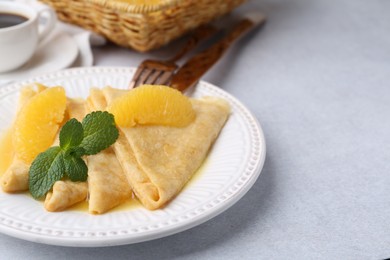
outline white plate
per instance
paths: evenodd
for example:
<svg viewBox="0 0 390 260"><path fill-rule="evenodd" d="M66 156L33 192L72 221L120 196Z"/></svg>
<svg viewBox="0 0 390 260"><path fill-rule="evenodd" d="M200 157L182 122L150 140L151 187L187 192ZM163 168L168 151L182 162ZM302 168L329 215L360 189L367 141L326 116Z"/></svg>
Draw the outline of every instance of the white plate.
<svg viewBox="0 0 390 260"><path fill-rule="evenodd" d="M0 232L19 238L36 242L64 246L87 247L109 246L134 243L159 238L185 230L200 224L224 211L240 199L254 184L262 169L265 157L265 143L261 127L253 115L236 99L219 88L205 82L200 82L192 95L196 97L209 95L224 98L229 102L232 108L232 113L221 133L211 150L204 166L176 198L163 209L152 211L139 207L121 211L115 211L97 216L80 211L67 211L59 213L49 213L44 210L42 203L34 200L26 194L11 195L0 191ZM0 88L0 130L6 129L12 122L15 112L18 91L23 84L34 82L41 82L48 85L63 85L69 97L87 97L90 86L103 87L108 85L118 88L126 88L135 69L125 68L107 68L97 67L90 68L71 69L44 75L26 81Z"/></svg>
<svg viewBox="0 0 390 260"><path fill-rule="evenodd" d="M3 73L0 73L0 81L11 81L34 76L39 74L57 71L69 67L77 58L79 50L76 41L69 35L58 30L56 30L44 40L44 41L39 44L35 53L29 61L21 67L15 70Z"/></svg>

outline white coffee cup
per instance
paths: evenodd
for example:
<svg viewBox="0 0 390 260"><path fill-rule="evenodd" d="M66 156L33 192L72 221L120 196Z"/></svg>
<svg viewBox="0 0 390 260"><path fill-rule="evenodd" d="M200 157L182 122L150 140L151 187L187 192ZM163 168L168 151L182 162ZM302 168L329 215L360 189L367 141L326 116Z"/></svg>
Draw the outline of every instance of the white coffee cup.
<svg viewBox="0 0 390 260"><path fill-rule="evenodd" d="M15 25L0 28L0 73L15 69L21 66L29 60L33 55L40 41L47 36L54 27L56 22L56 16L54 11L48 7L42 7L38 10L28 5L24 4L6 1L0 1L0 16L9 17L15 15L26 18L25 21ZM48 14L46 22L43 26L39 26L39 19L44 13Z"/></svg>

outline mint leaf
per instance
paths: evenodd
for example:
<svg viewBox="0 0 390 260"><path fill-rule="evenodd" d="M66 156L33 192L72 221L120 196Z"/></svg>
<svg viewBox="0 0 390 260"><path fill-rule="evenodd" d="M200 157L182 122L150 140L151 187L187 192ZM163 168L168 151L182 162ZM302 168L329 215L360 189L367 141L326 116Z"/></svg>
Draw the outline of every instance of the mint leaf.
<svg viewBox="0 0 390 260"><path fill-rule="evenodd" d="M83 129L82 125L78 120L74 118L70 120L66 122L66 123L62 128L60 132L59 138L60 142L60 147L63 149L67 149L70 147L74 147L80 145L83 139Z"/></svg>
<svg viewBox="0 0 390 260"><path fill-rule="evenodd" d="M78 181L86 181L88 176L88 170L87 166L84 161L84 160L79 157L69 156L67 156L65 161L65 165L66 173L70 180L75 182Z"/></svg>
<svg viewBox="0 0 390 260"><path fill-rule="evenodd" d="M29 173L29 188L31 193L33 197L37 199L43 196L51 189L55 182L63 177L65 172L65 168L63 154L61 148L57 146L58 147L52 147L44 152L39 154L33 162L30 168Z"/></svg>
<svg viewBox="0 0 390 260"><path fill-rule="evenodd" d="M102 150L106 149L115 142L119 135L119 133L115 125L114 116L107 112L97 111L89 114L84 118L82 124L84 131L84 138L80 146L84 148L87 155L91 155L96 154Z"/></svg>

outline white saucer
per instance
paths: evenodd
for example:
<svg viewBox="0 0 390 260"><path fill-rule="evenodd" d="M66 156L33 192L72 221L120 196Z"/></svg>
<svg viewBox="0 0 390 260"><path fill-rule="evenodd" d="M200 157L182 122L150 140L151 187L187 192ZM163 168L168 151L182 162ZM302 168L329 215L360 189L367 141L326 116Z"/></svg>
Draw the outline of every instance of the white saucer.
<svg viewBox="0 0 390 260"><path fill-rule="evenodd" d="M74 62L78 55L78 47L73 37L65 33L59 31L55 31L42 42L39 45L34 55L31 60L21 67L15 70L3 73L0 73L0 81L12 81L30 77L47 72L52 72L69 67Z"/></svg>

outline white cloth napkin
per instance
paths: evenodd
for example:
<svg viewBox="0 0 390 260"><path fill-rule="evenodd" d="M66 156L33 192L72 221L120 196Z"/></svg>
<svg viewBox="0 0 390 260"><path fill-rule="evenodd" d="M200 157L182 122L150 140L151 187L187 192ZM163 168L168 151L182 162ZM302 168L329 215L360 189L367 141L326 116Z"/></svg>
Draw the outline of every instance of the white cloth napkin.
<svg viewBox="0 0 390 260"><path fill-rule="evenodd" d="M106 42L105 38L101 36L77 26L58 21L56 27L44 41L39 44L51 44L46 41L52 41L59 37L64 37L68 36L72 38L76 44L78 49L78 56L74 62L65 66L60 65L51 67L47 65L47 72L44 65L40 64L39 70L32 65L17 69L11 72L0 73L0 87L10 83L14 81L33 76L40 73L50 72L68 67L82 67L93 66L93 55L91 47L96 46L104 45ZM42 8L43 4L35 0L15 0L15 2L19 2L27 4L37 9ZM50 55L55 55L55 53L50 53Z"/></svg>

